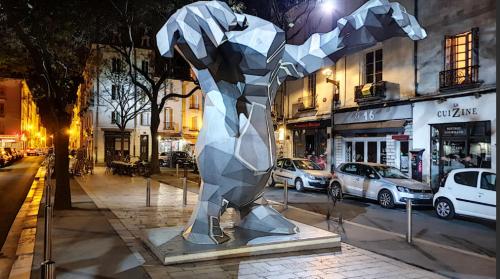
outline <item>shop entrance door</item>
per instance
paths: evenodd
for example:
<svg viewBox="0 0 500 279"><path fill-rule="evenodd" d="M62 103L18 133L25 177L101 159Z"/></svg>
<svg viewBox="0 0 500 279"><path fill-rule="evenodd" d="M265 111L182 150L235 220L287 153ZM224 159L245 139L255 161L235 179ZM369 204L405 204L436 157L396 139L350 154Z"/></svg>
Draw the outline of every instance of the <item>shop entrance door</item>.
<svg viewBox="0 0 500 279"><path fill-rule="evenodd" d="M366 162L379 163L386 164L386 138L382 137L368 137L366 138L345 138L345 157L347 162Z"/></svg>
<svg viewBox="0 0 500 279"><path fill-rule="evenodd" d="M148 161L148 150L149 144L148 139L148 135L141 135L140 138L140 160L147 161Z"/></svg>

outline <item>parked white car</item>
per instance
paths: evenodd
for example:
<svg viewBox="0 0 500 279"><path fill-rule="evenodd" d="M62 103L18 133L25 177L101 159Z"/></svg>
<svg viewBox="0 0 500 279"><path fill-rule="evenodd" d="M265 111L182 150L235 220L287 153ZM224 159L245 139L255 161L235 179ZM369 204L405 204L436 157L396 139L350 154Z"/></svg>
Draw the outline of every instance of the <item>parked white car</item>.
<svg viewBox="0 0 500 279"><path fill-rule="evenodd" d="M470 168L458 169L450 171L442 180L438 192L435 194L433 202L436 214L441 218L446 219L451 219L457 214L488 219L492 220L496 220L496 172L492 169Z"/></svg>
<svg viewBox="0 0 500 279"><path fill-rule="evenodd" d="M285 183L286 180L289 186L294 186L297 191L303 191L306 189L321 189L326 190L330 182L331 177L332 177L330 172L324 170L311 160L300 158L283 158L277 160L277 164L272 173L272 181L271 186L275 183Z"/></svg>
<svg viewBox="0 0 500 279"><path fill-rule="evenodd" d="M392 208L397 204L405 204L407 199L411 199L414 204L432 204L432 192L430 186L410 178L401 172L396 168L386 165L371 163L344 163L337 168L333 176L330 188L333 195L338 197L342 194L346 194L354 196L362 197L378 201L381 206L385 208Z"/></svg>

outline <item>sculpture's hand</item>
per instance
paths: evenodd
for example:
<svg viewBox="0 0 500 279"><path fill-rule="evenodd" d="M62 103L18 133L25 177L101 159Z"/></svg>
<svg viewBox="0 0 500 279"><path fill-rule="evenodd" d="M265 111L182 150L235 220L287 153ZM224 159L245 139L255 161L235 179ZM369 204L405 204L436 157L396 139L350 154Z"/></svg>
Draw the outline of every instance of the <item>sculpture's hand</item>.
<svg viewBox="0 0 500 279"><path fill-rule="evenodd" d="M173 57L173 48L176 44L181 43L186 44L197 59L201 60L207 57L208 48L217 47L227 40L225 33L240 28L244 28L246 24L246 19L244 15L235 13L226 3L218 1L200 1L185 6L175 12L157 34L157 43L161 55L167 57Z"/></svg>

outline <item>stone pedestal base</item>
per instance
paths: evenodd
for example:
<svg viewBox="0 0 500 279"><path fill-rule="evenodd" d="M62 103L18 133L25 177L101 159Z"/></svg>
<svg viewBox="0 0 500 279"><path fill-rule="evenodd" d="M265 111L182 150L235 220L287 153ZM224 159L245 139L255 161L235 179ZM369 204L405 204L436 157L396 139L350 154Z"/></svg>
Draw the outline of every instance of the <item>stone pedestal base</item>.
<svg viewBox="0 0 500 279"><path fill-rule="evenodd" d="M181 235L183 227L169 227L144 230L143 241L160 260L165 265L213 260L227 258L291 252L313 250L331 248L336 248L340 249L340 236L336 234L304 224L293 221L299 228L301 232L291 235L282 235L265 233L237 228L224 228L224 231L230 236L231 240L225 243L218 245L204 245L194 244L184 240Z"/></svg>

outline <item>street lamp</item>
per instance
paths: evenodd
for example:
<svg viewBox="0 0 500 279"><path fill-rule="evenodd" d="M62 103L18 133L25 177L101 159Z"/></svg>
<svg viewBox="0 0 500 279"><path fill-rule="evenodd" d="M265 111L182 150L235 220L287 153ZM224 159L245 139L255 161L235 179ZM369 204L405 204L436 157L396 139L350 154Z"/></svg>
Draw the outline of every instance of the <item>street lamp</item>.
<svg viewBox="0 0 500 279"><path fill-rule="evenodd" d="M327 68L322 71L323 75L325 75L327 84L328 83L332 83L336 87L336 91L333 95L332 97L331 108L331 128L330 133L331 145L331 149L330 153L331 153L330 171L333 171L333 161L334 139L334 115L335 107L338 103L339 99L339 94L340 90L339 81L333 79L333 70L329 68Z"/></svg>
<svg viewBox="0 0 500 279"><path fill-rule="evenodd" d="M319 0L319 1L321 4L321 8L324 13L328 13L334 11L335 9L335 7L333 3L333 0Z"/></svg>

